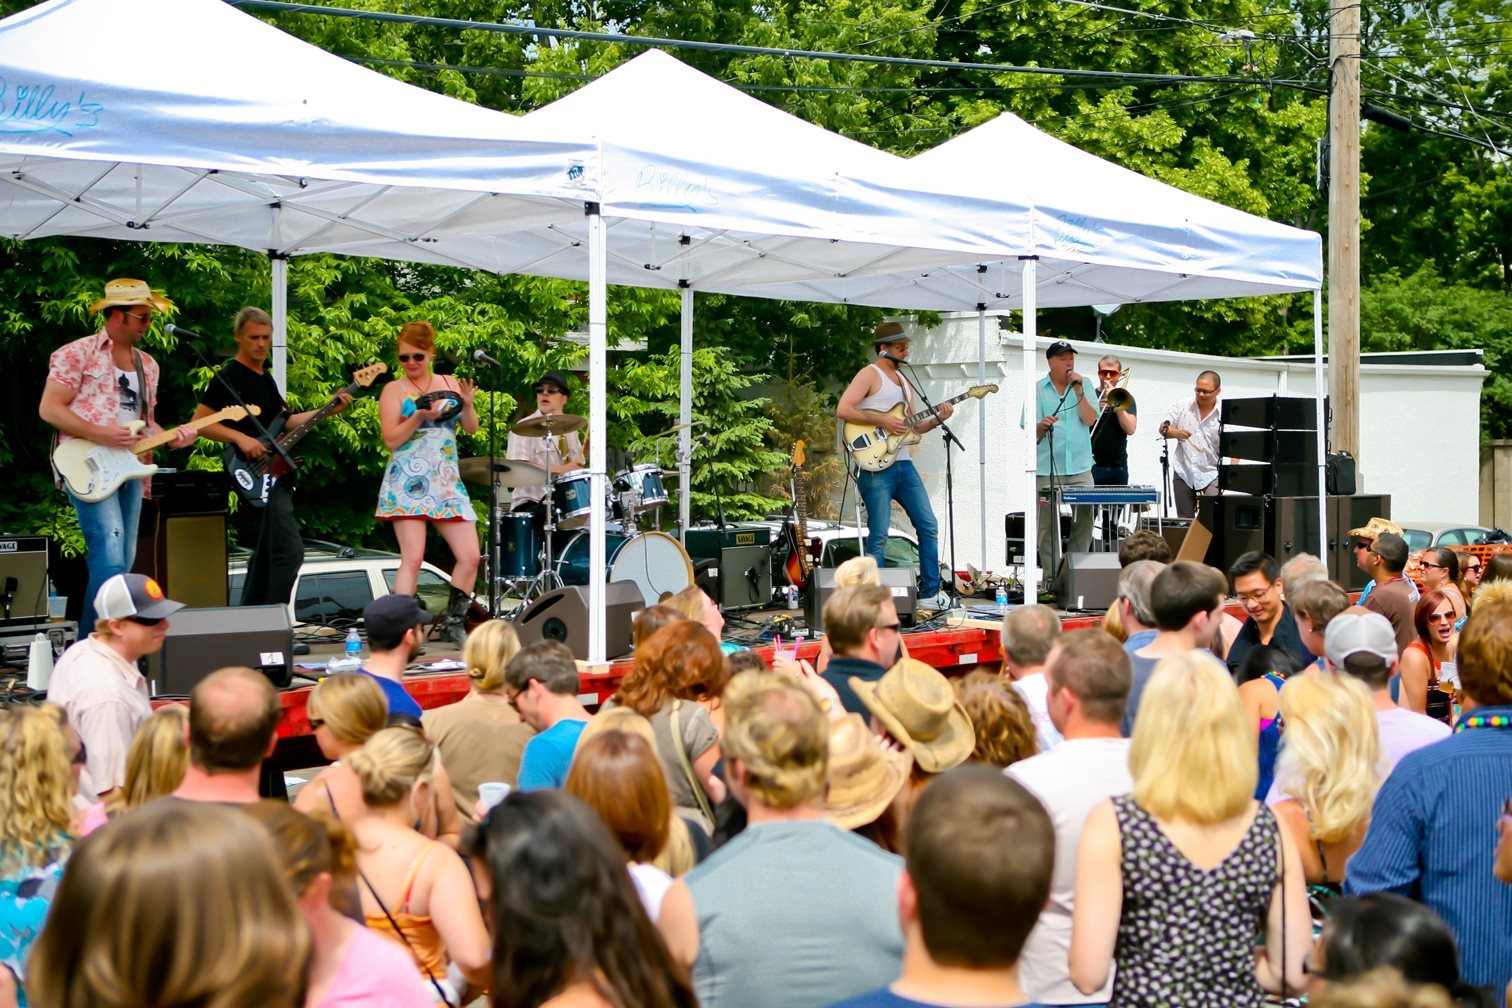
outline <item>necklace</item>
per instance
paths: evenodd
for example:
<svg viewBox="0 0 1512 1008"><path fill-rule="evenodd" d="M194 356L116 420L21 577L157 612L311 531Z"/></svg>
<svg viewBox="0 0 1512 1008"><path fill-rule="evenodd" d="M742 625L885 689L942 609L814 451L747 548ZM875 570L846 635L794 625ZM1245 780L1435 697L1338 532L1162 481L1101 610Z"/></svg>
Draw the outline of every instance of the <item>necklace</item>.
<svg viewBox="0 0 1512 1008"><path fill-rule="evenodd" d="M1512 727L1512 718L1505 714L1483 714L1477 713L1461 719L1456 726L1454 730L1456 734L1467 730L1483 728L1503 728Z"/></svg>
<svg viewBox="0 0 1512 1008"><path fill-rule="evenodd" d="M434 374L427 374L427 385L424 393L429 392L434 382ZM415 391L416 397L423 394L417 384L407 378L403 379L408 382Z"/></svg>

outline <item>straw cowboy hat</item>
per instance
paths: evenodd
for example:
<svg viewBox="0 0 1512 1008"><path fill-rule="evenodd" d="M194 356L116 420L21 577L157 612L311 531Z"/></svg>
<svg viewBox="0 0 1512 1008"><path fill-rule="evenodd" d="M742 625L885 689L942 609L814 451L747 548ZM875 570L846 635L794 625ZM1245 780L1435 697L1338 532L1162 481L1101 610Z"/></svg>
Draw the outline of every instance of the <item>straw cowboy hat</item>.
<svg viewBox="0 0 1512 1008"><path fill-rule="evenodd" d="M939 773L961 764L971 755L975 745L974 729L969 716L945 676L936 669L916 659L904 658L895 664L874 684L852 676L848 682L862 702L895 739L908 749L921 769L931 773Z"/></svg>
<svg viewBox="0 0 1512 1008"><path fill-rule="evenodd" d="M145 281L128 278L118 278L105 283L105 297L94 302L89 311L92 316L109 307L136 305L148 306L159 312L169 311L173 306L172 302L159 292L151 289Z"/></svg>
<svg viewBox="0 0 1512 1008"><path fill-rule="evenodd" d="M831 723L829 737L828 788L825 803L825 816L840 829L852 830L875 821L889 805L908 779L914 759L906 752L886 752L859 714L851 713Z"/></svg>
<svg viewBox="0 0 1512 1008"><path fill-rule="evenodd" d="M1403 530L1399 525L1379 516L1370 518L1365 526L1349 530L1348 536L1374 540L1384 533L1388 533L1399 537L1403 535Z"/></svg>

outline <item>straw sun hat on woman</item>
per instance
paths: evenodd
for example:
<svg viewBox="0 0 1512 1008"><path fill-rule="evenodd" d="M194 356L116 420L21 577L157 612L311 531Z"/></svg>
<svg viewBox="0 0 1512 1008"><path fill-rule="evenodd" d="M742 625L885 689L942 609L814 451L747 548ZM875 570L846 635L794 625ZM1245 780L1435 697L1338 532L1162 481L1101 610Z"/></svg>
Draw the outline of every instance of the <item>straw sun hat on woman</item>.
<svg viewBox="0 0 1512 1008"><path fill-rule="evenodd" d="M853 830L873 822L884 812L908 780L914 760L908 752L886 752L859 714L851 713L831 723L829 737L828 786L825 804L825 816L843 830Z"/></svg>
<svg viewBox="0 0 1512 1008"><path fill-rule="evenodd" d="M975 743L974 730L969 716L946 677L936 669L917 659L905 658L896 663L874 684L852 676L849 682L858 697L886 731L910 752L920 769L928 773L940 773L964 762L971 756Z"/></svg>

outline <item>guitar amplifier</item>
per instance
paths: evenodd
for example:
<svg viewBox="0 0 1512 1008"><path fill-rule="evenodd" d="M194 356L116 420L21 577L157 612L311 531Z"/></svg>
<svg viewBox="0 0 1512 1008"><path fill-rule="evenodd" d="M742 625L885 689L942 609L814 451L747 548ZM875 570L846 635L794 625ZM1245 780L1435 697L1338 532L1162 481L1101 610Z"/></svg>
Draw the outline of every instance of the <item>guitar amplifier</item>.
<svg viewBox="0 0 1512 1008"><path fill-rule="evenodd" d="M19 625L48 620L48 538L36 535L0 535L0 625Z"/></svg>
<svg viewBox="0 0 1512 1008"><path fill-rule="evenodd" d="M723 549L770 545L772 533L770 528L764 525L731 523L723 529L706 526L689 528L685 534L684 547L692 560L719 560Z"/></svg>

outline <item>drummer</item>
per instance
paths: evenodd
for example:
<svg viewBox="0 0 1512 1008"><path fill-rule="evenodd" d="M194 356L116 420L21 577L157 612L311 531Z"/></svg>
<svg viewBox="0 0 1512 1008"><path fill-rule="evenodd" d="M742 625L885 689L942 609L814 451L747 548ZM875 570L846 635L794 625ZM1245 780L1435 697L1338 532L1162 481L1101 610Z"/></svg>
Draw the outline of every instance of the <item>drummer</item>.
<svg viewBox="0 0 1512 1008"><path fill-rule="evenodd" d="M506 456L511 460L530 462L556 475L583 469L585 456L579 435L575 432L547 437L533 437L510 433ZM528 421L544 416L561 416L569 397L569 383L567 377L557 370L548 370L532 388L538 409L523 420ZM548 486L537 484L515 487L512 492L511 506L513 510L532 510L544 515L544 505L550 492Z"/></svg>

